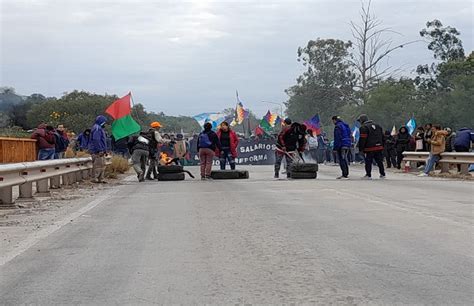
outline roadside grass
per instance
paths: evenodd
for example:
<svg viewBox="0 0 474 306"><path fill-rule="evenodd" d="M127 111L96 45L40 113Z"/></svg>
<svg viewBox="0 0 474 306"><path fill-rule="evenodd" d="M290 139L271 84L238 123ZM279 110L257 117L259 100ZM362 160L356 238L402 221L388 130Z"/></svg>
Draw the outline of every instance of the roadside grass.
<svg viewBox="0 0 474 306"><path fill-rule="evenodd" d="M129 171L130 167L129 161L121 156L116 156L116 155L112 157L111 162L110 164L106 166L105 175L108 178L115 179L117 178L119 174L123 174Z"/></svg>

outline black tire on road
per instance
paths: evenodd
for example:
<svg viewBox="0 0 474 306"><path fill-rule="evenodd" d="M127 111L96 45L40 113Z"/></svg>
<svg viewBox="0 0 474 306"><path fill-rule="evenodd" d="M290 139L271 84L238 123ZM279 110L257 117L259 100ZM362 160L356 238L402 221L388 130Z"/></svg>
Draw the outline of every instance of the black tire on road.
<svg viewBox="0 0 474 306"><path fill-rule="evenodd" d="M183 170L183 166L179 165L166 165L168 166L161 165L157 166L159 174L160 173L181 173Z"/></svg>
<svg viewBox="0 0 474 306"><path fill-rule="evenodd" d="M317 172L291 172L290 177L293 179L316 179L317 177Z"/></svg>
<svg viewBox="0 0 474 306"><path fill-rule="evenodd" d="M248 171L242 170L215 170L211 172L211 176L212 178L217 180L226 179L247 179L249 176Z"/></svg>
<svg viewBox="0 0 474 306"><path fill-rule="evenodd" d="M318 170L318 164L316 163L296 163L291 166L291 172L317 172Z"/></svg>
<svg viewBox="0 0 474 306"><path fill-rule="evenodd" d="M183 172L179 173L159 173L158 176L158 180L161 181L180 181L185 180L185 173L181 173Z"/></svg>

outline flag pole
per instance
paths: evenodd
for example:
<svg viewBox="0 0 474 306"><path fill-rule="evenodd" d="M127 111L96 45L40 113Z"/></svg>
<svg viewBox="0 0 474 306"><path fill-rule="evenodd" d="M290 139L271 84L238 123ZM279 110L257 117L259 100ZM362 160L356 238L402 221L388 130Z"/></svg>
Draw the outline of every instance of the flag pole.
<svg viewBox="0 0 474 306"><path fill-rule="evenodd" d="M140 120L136 109L134 109L135 104L134 103L133 97L131 91L129 91L130 98L132 106L132 110L134 110L137 120Z"/></svg>

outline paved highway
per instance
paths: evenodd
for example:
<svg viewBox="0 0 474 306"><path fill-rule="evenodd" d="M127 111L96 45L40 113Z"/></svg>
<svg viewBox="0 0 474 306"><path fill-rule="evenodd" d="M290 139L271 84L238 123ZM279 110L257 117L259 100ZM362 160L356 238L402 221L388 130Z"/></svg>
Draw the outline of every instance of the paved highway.
<svg viewBox="0 0 474 306"><path fill-rule="evenodd" d="M240 303L399 304L471 304L474 299L473 205L474 183L389 173L387 180L361 181L362 168L353 168L350 181L338 181L334 179L339 172L337 167L322 167L319 180L310 181L273 181L271 167L248 167L251 172L251 180L206 182L194 181L138 184L132 179L100 196L61 228L48 231L17 256L0 266L0 304L143 304Z"/></svg>

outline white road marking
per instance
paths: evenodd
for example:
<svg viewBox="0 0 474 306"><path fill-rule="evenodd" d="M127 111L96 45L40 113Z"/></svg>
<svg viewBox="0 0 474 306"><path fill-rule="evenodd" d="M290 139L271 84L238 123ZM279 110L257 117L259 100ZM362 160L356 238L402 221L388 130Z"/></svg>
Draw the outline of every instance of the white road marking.
<svg viewBox="0 0 474 306"><path fill-rule="evenodd" d="M66 216L61 220L51 225L29 235L26 239L19 243L18 247L10 252L0 256L0 266L4 265L15 258L23 253L33 246L41 240L47 237L61 228L72 221L76 219L97 206L106 200L111 198L112 195L120 190L120 188L114 188L101 195L84 207Z"/></svg>

